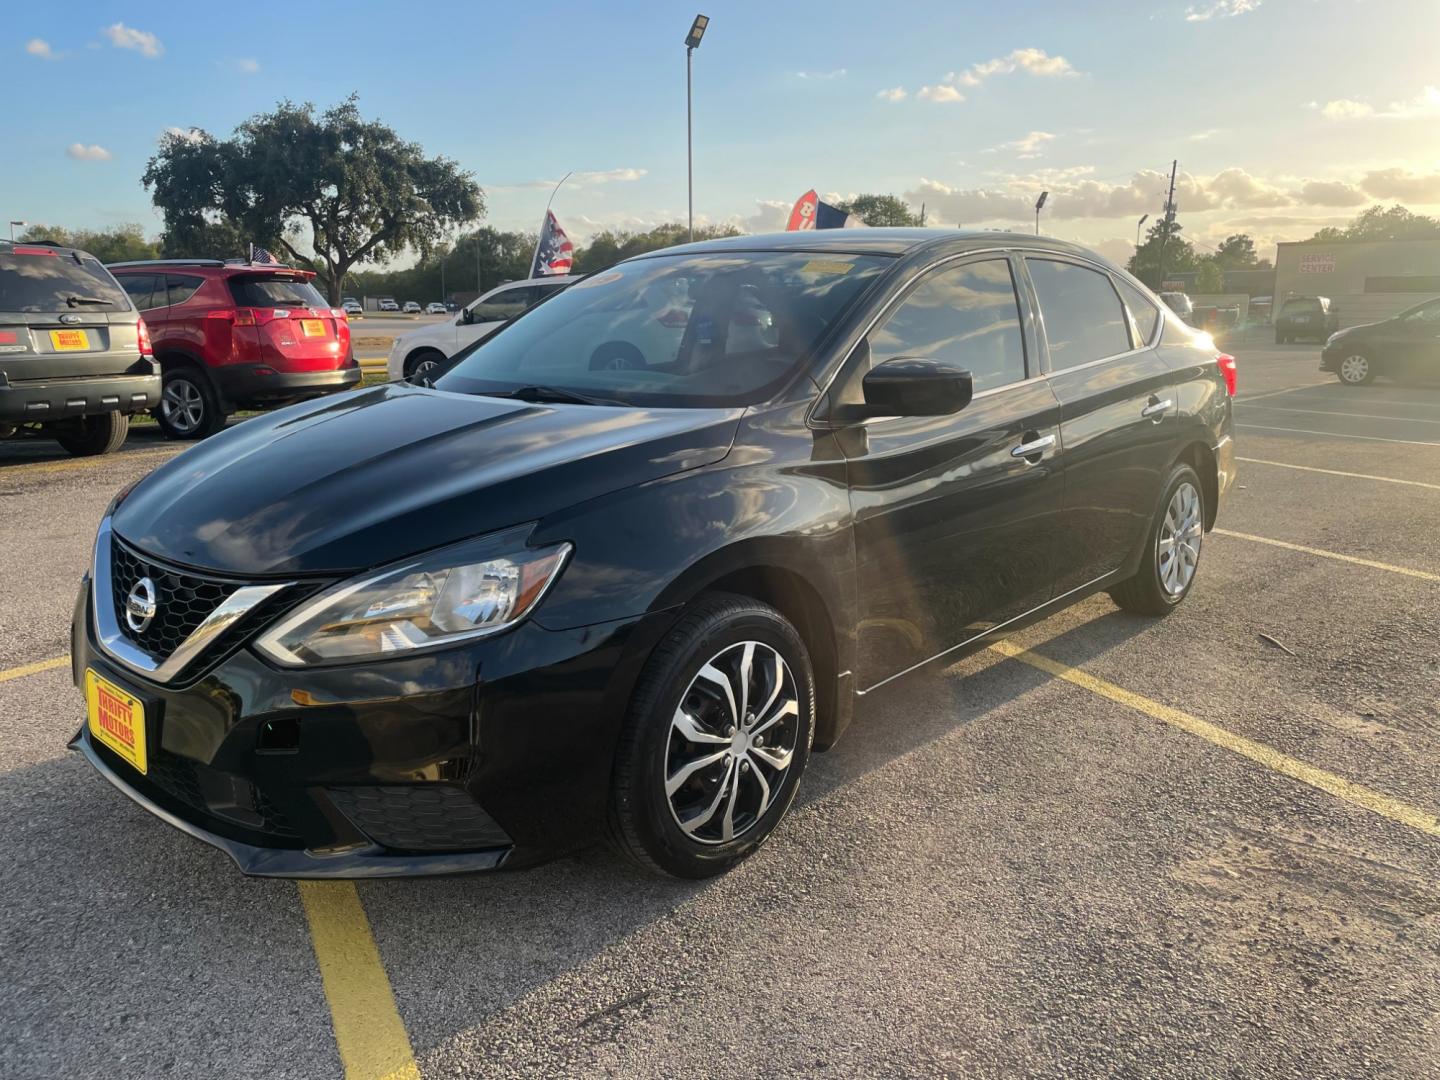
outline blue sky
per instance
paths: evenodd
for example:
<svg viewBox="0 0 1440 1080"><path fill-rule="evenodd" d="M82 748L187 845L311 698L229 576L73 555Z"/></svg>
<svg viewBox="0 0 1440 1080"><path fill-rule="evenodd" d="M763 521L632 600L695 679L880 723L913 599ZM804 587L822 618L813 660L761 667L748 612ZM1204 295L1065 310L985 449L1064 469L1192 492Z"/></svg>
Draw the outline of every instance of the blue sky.
<svg viewBox="0 0 1440 1080"><path fill-rule="evenodd" d="M697 219L774 229L799 193L892 192L925 205L932 221L980 226L1024 225L1037 192L1051 190L1045 229L1123 255L1140 213L1159 211L1169 160L1181 159L1180 214L1188 235L1207 242L1244 229L1263 243L1303 237L1378 200L1440 213L1440 4L1433 0L1095 0L801 5L772 2L708 3L711 26L695 58ZM472 170L487 191L490 222L501 227L534 227L554 179L575 170L554 208L577 240L604 226L640 227L685 217L684 35L695 9L660 3L315 3L302 8L259 0L243 8L80 2L11 9L0 45L0 98L7 106L0 208L9 217L77 227L133 221L160 228L138 179L163 130L199 126L218 136L284 97L327 105L356 90L364 113Z"/></svg>

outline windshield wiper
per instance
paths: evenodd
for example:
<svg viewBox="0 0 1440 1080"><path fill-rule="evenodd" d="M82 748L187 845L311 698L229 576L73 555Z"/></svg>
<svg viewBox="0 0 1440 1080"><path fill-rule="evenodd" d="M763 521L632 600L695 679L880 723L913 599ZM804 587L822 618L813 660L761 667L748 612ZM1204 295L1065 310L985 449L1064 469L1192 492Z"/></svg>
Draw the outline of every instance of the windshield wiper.
<svg viewBox="0 0 1440 1080"><path fill-rule="evenodd" d="M542 402L593 405L623 405L627 403L614 399L587 395L563 388L539 385L519 387L512 391L489 392L487 396L502 397L538 403Z"/></svg>
<svg viewBox="0 0 1440 1080"><path fill-rule="evenodd" d="M75 295L66 296L66 304L71 307L83 305L102 305L113 306L115 302L111 300L103 298Z"/></svg>

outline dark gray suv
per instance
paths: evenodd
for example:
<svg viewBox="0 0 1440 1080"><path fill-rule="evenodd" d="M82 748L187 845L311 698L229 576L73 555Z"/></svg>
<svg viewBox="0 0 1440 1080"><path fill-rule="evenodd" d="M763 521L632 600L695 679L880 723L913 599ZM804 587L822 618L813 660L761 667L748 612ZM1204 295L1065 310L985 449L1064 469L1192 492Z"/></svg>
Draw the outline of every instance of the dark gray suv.
<svg viewBox="0 0 1440 1080"><path fill-rule="evenodd" d="M162 386L145 325L129 297L106 268L90 254L51 243L0 241L0 438L11 437L28 428L54 438L73 455L110 453L125 442L131 415L157 406Z"/></svg>

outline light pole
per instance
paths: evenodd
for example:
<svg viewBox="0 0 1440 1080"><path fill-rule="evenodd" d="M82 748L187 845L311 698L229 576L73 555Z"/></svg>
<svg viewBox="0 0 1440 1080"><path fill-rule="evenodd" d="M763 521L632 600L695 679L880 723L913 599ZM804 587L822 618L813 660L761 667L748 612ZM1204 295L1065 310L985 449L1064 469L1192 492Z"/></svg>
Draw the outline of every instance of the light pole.
<svg viewBox="0 0 1440 1080"><path fill-rule="evenodd" d="M687 146L687 178L688 232L689 240L693 242L694 237L693 212L693 131L692 108L692 60L693 52L700 44L708 24L708 17L702 14L697 14L684 42L686 50Z"/></svg>
<svg viewBox="0 0 1440 1080"><path fill-rule="evenodd" d="M14 231L17 226L23 227L29 224L25 221L19 220L9 220L10 234L10 240L13 245L14 239Z"/></svg>
<svg viewBox="0 0 1440 1080"><path fill-rule="evenodd" d="M1141 216L1137 223L1135 247L1137 254L1140 244L1140 237L1141 229L1146 221L1148 220L1148 213Z"/></svg>
<svg viewBox="0 0 1440 1080"><path fill-rule="evenodd" d="M1039 197L1035 205L1035 232L1037 236L1040 234L1040 213L1048 198L1048 191L1043 191Z"/></svg>

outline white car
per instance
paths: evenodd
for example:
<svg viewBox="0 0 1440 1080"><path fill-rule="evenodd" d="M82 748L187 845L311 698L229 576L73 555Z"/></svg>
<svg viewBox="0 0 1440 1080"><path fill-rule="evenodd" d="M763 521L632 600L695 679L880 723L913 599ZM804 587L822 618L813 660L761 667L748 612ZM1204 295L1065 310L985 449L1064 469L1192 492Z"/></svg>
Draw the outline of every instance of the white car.
<svg viewBox="0 0 1440 1080"><path fill-rule="evenodd" d="M447 313L447 309L444 303L440 302L431 302L425 307L425 314L438 314L443 315Z"/></svg>
<svg viewBox="0 0 1440 1080"><path fill-rule="evenodd" d="M407 301L403 307L403 312L409 314L420 314L422 309L418 302L412 301Z"/></svg>
<svg viewBox="0 0 1440 1080"><path fill-rule="evenodd" d="M387 360L388 377L393 381L421 375L472 343L488 335L505 323L579 279L578 275L525 280L508 283L483 294L453 317L436 322L397 337Z"/></svg>
<svg viewBox="0 0 1440 1080"><path fill-rule="evenodd" d="M385 298L378 301L378 310L384 312L397 312L400 310L399 305L395 300L389 298Z"/></svg>
<svg viewBox="0 0 1440 1080"><path fill-rule="evenodd" d="M363 315L363 307L358 301L352 298L348 298L343 301L342 308L347 316L358 316Z"/></svg>

